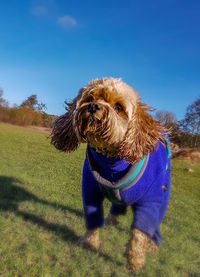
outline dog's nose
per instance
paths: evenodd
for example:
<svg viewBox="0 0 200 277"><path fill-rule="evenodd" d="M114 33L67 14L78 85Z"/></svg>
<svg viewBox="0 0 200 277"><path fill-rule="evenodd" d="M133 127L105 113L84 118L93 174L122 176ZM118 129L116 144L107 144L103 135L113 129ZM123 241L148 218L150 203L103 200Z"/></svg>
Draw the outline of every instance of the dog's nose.
<svg viewBox="0 0 200 277"><path fill-rule="evenodd" d="M95 103L90 103L88 106L88 112L92 114L93 114L97 111L102 109L102 105Z"/></svg>

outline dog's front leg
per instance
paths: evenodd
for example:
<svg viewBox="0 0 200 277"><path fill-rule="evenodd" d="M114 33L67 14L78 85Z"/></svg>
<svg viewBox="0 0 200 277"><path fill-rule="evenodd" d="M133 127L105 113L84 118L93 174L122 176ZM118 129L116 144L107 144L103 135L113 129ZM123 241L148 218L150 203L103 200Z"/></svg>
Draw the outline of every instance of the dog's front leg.
<svg viewBox="0 0 200 277"><path fill-rule="evenodd" d="M99 228L98 228L91 230L87 230L85 234L80 240L79 242L80 244L81 245L86 248L89 249L96 251L98 250L100 246L99 233Z"/></svg>
<svg viewBox="0 0 200 277"><path fill-rule="evenodd" d="M127 252L127 257L128 263L133 271L136 272L140 270L145 264L146 256L146 252L148 240L149 239L147 234L136 228L134 228L131 232L131 237L130 241L128 245Z"/></svg>

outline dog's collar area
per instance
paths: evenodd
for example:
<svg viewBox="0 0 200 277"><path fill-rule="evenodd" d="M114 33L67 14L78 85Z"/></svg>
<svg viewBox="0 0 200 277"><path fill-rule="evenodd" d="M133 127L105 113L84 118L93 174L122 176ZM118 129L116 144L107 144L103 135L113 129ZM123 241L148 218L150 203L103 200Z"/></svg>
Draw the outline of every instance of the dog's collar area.
<svg viewBox="0 0 200 277"><path fill-rule="evenodd" d="M172 155L172 152L170 146L170 142L168 138L169 137L165 137L165 143L167 151L168 159L170 159ZM166 170L168 170L168 162L166 165Z"/></svg>
<svg viewBox="0 0 200 277"><path fill-rule="evenodd" d="M128 171L125 175L125 176L116 182L112 182L108 180L101 176L99 172L99 167L92 154L90 147L88 145L86 155L88 165L96 181L101 185L104 192L106 196L110 201L118 203L118 204L123 202L122 201L120 194L120 190L125 190L133 186L142 176L147 166L149 158L149 154L137 163L133 165L131 165Z"/></svg>

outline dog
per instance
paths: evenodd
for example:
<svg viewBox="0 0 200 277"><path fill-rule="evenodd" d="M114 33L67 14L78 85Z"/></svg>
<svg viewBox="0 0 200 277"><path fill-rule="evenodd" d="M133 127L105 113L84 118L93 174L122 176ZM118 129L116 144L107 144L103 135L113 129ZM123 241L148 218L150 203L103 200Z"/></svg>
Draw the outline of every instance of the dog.
<svg viewBox="0 0 200 277"><path fill-rule="evenodd" d="M156 252L162 240L160 225L166 213L170 197L170 154L169 140L160 122L155 120L151 115L152 108L141 102L139 94L135 90L120 79L114 78L104 78L94 80L80 90L76 98L70 103L66 102L67 112L56 119L52 130L51 139L52 144L59 150L69 153L76 150L80 143L87 143L87 149L83 172L82 190L84 211L86 223L86 232L80 242L83 246L97 251L100 247L99 228L105 225L103 210L103 201L106 196L113 203L105 224L118 224L118 215L124 215L128 205L133 209L134 219L131 226L131 235L126 252L128 264L133 272L137 272L145 265L146 251Z"/></svg>

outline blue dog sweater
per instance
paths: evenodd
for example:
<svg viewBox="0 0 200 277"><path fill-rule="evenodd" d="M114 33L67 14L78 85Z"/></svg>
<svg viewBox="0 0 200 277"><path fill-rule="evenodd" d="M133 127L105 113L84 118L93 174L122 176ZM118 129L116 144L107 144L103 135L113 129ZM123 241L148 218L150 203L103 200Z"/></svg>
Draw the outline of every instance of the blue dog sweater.
<svg viewBox="0 0 200 277"><path fill-rule="evenodd" d="M148 162L142 175L133 186L123 190L120 190L120 196L122 200L122 204L112 203L110 213L116 215L121 215L126 213L127 206L130 205L134 213L132 228L137 228L148 234L150 238L154 240L158 246L160 245L162 238L160 231L160 225L164 218L168 206L170 195L170 178L171 172L170 159L168 155L168 147L166 147L160 142L154 152L149 154ZM86 159L84 164L83 171L82 189L83 199L83 203L87 229L93 229L104 226L103 201L105 197L105 191L94 177ZM126 175L131 165L124 160L126 159L114 158L109 158L97 152L89 146L90 148L90 152L98 167L99 174L104 178L111 182L116 182Z"/></svg>

